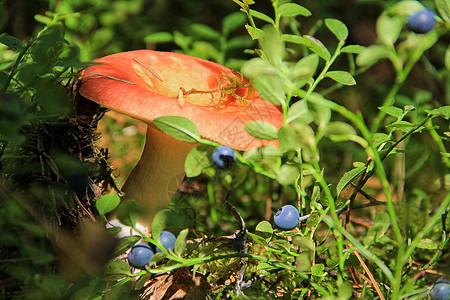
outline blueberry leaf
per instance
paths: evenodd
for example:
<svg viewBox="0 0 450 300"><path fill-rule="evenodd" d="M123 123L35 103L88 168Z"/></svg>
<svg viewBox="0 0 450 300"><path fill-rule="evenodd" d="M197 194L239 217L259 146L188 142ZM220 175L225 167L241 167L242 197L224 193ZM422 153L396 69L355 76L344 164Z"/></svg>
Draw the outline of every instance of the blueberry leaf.
<svg viewBox="0 0 450 300"><path fill-rule="evenodd" d="M296 16L300 15L305 16L307 17L311 15L310 11L304 7L298 4L292 3L286 3L281 5L278 9L278 13L283 16Z"/></svg>
<svg viewBox="0 0 450 300"><path fill-rule="evenodd" d="M336 19L331 19L331 18L325 20L325 24L330 31L337 37L339 41L344 41L347 39L348 35L348 30L345 24L342 22Z"/></svg>
<svg viewBox="0 0 450 300"><path fill-rule="evenodd" d="M343 47L341 50L341 52L348 53L359 54L363 49L364 51L365 47L360 45L350 45Z"/></svg>
<svg viewBox="0 0 450 300"><path fill-rule="evenodd" d="M187 177L194 177L198 176L202 173L204 169L211 166L212 164L210 159L212 151L210 146L204 145L199 146L195 147L191 150L186 158L185 163L185 171Z"/></svg>
<svg viewBox="0 0 450 300"><path fill-rule="evenodd" d="M119 220L122 224L133 227L135 226L138 216L138 210L139 212L138 206L136 201L132 200L128 200L128 201L122 203L117 209L116 213Z"/></svg>
<svg viewBox="0 0 450 300"><path fill-rule="evenodd" d="M370 66L374 64L380 60L388 58L392 56L392 52L384 45L373 45L366 48L359 53L356 59L356 63L360 66Z"/></svg>
<svg viewBox="0 0 450 300"><path fill-rule="evenodd" d="M255 39L259 39L263 35L263 31L261 29L253 27L247 24L246 23L245 27L250 36L255 40Z"/></svg>
<svg viewBox="0 0 450 300"><path fill-rule="evenodd" d="M387 114L396 118L401 118L403 115L403 110L397 107L391 106L382 106L384 107L379 107L380 110Z"/></svg>
<svg viewBox="0 0 450 300"><path fill-rule="evenodd" d="M186 239L189 232L189 230L187 229L185 229L181 231L177 237L174 248L174 252L179 256L181 256L184 252L186 248Z"/></svg>
<svg viewBox="0 0 450 300"><path fill-rule="evenodd" d="M120 202L120 197L116 194L105 194L107 195L103 195L98 199L96 201L96 207L99 212L102 216L112 211L118 206Z"/></svg>
<svg viewBox="0 0 450 300"><path fill-rule="evenodd" d="M267 22L271 24L273 24L275 23L273 19L265 14L255 10L251 9L250 8L250 12L252 16L253 17L254 17Z"/></svg>
<svg viewBox="0 0 450 300"><path fill-rule="evenodd" d="M385 45L389 46L396 42L399 36L403 26L404 22L402 18L398 16L391 17L387 14L383 14L378 18L376 26L377 32L379 38Z"/></svg>
<svg viewBox="0 0 450 300"><path fill-rule="evenodd" d="M273 140L277 139L278 133L278 129L276 128L272 125L266 122L262 121L253 121L245 124L244 129L251 135L259 139L269 140Z"/></svg>
<svg viewBox="0 0 450 300"><path fill-rule="evenodd" d="M303 44L307 46L309 49L317 54L322 58L327 61L331 58L331 54L330 53L320 40L308 35L304 35L302 41L303 39Z"/></svg>
<svg viewBox="0 0 450 300"><path fill-rule="evenodd" d="M277 76L260 76L254 79L254 85L257 90L262 98L267 101L271 102L272 104L279 105L285 105L285 96L284 91L280 88L282 85L282 80Z"/></svg>
<svg viewBox="0 0 450 300"><path fill-rule="evenodd" d="M222 22L222 29L224 33L228 33L240 27L245 24L246 20L246 16L240 12L237 12L230 14L225 17Z"/></svg>
<svg viewBox="0 0 450 300"><path fill-rule="evenodd" d="M356 178L364 172L366 168L365 166L359 166L345 173L338 183L336 188L337 194L338 196L342 191L342 190Z"/></svg>
<svg viewBox="0 0 450 300"><path fill-rule="evenodd" d="M450 117L450 106L443 106L436 109L430 110L432 111L426 111L430 114L436 116L440 116L446 119L449 119Z"/></svg>
<svg viewBox="0 0 450 300"><path fill-rule="evenodd" d="M6 34L2 34L1 36L0 34L0 43L1 43L7 46L13 50L17 52L19 52L24 48L24 44L18 39L12 36L10 36Z"/></svg>
<svg viewBox="0 0 450 300"><path fill-rule="evenodd" d="M354 85L357 83L356 82L352 75L349 73L345 71L330 71L326 73L325 76L330 78L337 82L348 86Z"/></svg>
<svg viewBox="0 0 450 300"><path fill-rule="evenodd" d="M450 1L446 0L436 0L436 6L438 11L441 16L446 22L450 22Z"/></svg>
<svg viewBox="0 0 450 300"><path fill-rule="evenodd" d="M201 138L198 131L196 126L193 122L186 118L177 116L164 116L166 117L161 117L154 119L154 124L160 129L164 132L173 137L179 140L187 142L198 142Z"/></svg>
<svg viewBox="0 0 450 300"><path fill-rule="evenodd" d="M147 43L162 43L169 42L173 41L173 37L171 33L165 32L158 32L156 33L155 33L145 36L144 41Z"/></svg>

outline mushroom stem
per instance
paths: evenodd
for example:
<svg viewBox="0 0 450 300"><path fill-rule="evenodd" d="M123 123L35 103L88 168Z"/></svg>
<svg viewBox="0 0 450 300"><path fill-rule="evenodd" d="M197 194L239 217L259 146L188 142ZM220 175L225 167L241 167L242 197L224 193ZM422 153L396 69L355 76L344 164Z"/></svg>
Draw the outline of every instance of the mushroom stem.
<svg viewBox="0 0 450 300"><path fill-rule="evenodd" d="M185 175L184 163L189 151L197 144L184 142L178 140L151 126L148 126L147 130L145 147L140 160L127 179L122 189L125 194L126 199L135 199L142 211L139 218L139 224L145 226L150 230L153 218L158 211L166 207L177 190Z"/></svg>

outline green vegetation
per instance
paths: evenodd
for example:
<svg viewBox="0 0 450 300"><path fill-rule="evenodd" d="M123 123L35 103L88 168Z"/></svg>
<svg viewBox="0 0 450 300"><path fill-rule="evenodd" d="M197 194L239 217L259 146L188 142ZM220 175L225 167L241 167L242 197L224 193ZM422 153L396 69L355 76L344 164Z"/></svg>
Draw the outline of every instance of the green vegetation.
<svg viewBox="0 0 450 300"><path fill-rule="evenodd" d="M235 0L208 1L84 0L0 1L0 72L0 299L126 299L156 293L186 292L193 299L355 299L426 299L438 278L450 276L449 260L450 157L448 152L450 105L450 49L448 45L450 22L450 1L343 1ZM180 117L160 118L157 126L173 136L190 136L201 143L189 153L185 165L188 178L167 209L160 211L153 221L150 238L136 224L140 209L135 201L122 199L120 187L136 160L143 138L139 123L127 117L121 118L77 95L77 76L93 59L113 53L145 48L183 53L217 62L245 75L262 98L280 107L284 122L280 129L261 121L247 123L245 129L255 138L278 141L279 148L270 145L244 152L234 151L237 162L220 162L231 168L217 169L211 156L218 144L199 137L195 123ZM114 237L120 228L104 229L112 214L147 240L154 253L146 270L135 270L127 263L127 252L140 240L139 236ZM436 13L436 23L425 33L412 32L407 26L409 16L427 7ZM274 212L288 204L300 211L300 224L290 231L274 226ZM167 251L158 237L166 229L177 236L173 249ZM236 91L222 90L220 100ZM229 79L229 84L241 84L239 77ZM239 99L244 110L246 99ZM103 137L96 129L103 128Z"/></svg>

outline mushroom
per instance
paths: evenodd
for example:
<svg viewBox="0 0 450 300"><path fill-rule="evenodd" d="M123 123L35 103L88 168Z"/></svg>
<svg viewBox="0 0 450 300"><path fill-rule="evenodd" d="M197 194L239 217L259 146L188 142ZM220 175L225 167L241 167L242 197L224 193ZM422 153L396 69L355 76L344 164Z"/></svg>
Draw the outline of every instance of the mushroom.
<svg viewBox="0 0 450 300"><path fill-rule="evenodd" d="M140 225L149 226L156 212L166 207L185 175L184 162L190 150L198 144L178 140L161 131L154 125L153 119L164 116L177 116L189 119L196 125L201 137L240 150L247 150L269 144L276 145L276 141L260 140L249 135L244 128L245 123L252 121L264 121L280 128L283 121L282 113L278 107L262 99L253 88L250 81L244 78L238 73L218 64L198 58L176 53L141 50L110 55L96 60L94 64L82 71L78 91L82 96L107 108L146 122L148 126L145 146L140 160L127 179L122 189L126 198L136 200L143 211L139 220Z"/></svg>

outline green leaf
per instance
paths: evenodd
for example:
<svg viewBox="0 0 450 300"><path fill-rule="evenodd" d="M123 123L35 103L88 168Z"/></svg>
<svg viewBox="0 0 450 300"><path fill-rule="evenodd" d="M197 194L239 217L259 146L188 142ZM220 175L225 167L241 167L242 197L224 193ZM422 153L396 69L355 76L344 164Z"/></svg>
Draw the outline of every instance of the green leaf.
<svg viewBox="0 0 450 300"><path fill-rule="evenodd" d="M449 119L450 117L450 106L443 106L436 109L431 110L426 112L428 113L435 116L440 116L446 119Z"/></svg>
<svg viewBox="0 0 450 300"><path fill-rule="evenodd" d="M380 110L387 114L396 118L401 118L403 115L403 110L399 108L392 106L388 106L390 107L383 106L385 107L379 107Z"/></svg>
<svg viewBox="0 0 450 300"><path fill-rule="evenodd" d="M356 82L352 75L349 73L345 71L330 71L325 74L325 77L328 77L341 84L350 86L356 84Z"/></svg>
<svg viewBox="0 0 450 300"><path fill-rule="evenodd" d="M415 125L409 122L401 120L400 120L386 126L392 130L399 130L405 132L409 131L410 130L415 127L416 127Z"/></svg>
<svg viewBox="0 0 450 300"><path fill-rule="evenodd" d="M439 247L438 246L436 242L428 238L423 238L418 242L417 247L422 249L435 250Z"/></svg>
<svg viewBox="0 0 450 300"><path fill-rule="evenodd" d="M321 219L320 214L318 211L315 211L311 212L310 216L307 220L306 225L307 228L312 228L316 226L320 223Z"/></svg>
<svg viewBox="0 0 450 300"><path fill-rule="evenodd" d="M253 58L245 63L242 68L241 70L243 75L247 77L248 78L256 78L260 76L264 76L267 75L272 76L276 76L277 74L277 68L260 58Z"/></svg>
<svg viewBox="0 0 450 300"><path fill-rule="evenodd" d="M245 15L241 12L235 12L228 15L223 19L222 24L222 29L226 36L229 32L230 32L244 25L247 19Z"/></svg>
<svg viewBox="0 0 450 300"><path fill-rule="evenodd" d="M366 48L360 52L356 59L356 63L360 66L370 66L374 64L380 60L388 58L392 55L392 52L386 46L382 45L373 45Z"/></svg>
<svg viewBox="0 0 450 300"><path fill-rule="evenodd" d="M181 256L184 252L186 248L186 242L187 236L189 232L189 229L185 228L187 229L182 230L177 237L174 247L174 252L179 256Z"/></svg>
<svg viewBox="0 0 450 300"><path fill-rule="evenodd" d="M346 53L351 53L358 54L366 48L366 47L358 45L349 45L344 47L339 51Z"/></svg>
<svg viewBox="0 0 450 300"><path fill-rule="evenodd" d="M450 21L450 1L448 0L436 0L436 5L437 9L443 20L447 23L449 23Z"/></svg>
<svg viewBox="0 0 450 300"><path fill-rule="evenodd" d="M280 171L278 175L277 181L282 185L286 186L295 184L298 177L300 173L298 166L294 165L287 165L285 164L281 166Z"/></svg>
<svg viewBox="0 0 450 300"><path fill-rule="evenodd" d="M336 121L328 123L323 132L324 136L333 137L333 136L346 135L355 135L357 134L355 129L349 124L344 122L339 121Z"/></svg>
<svg viewBox="0 0 450 300"><path fill-rule="evenodd" d="M296 102L292 105L290 107L287 114L286 123L290 123L295 120L300 118L302 122L307 124L311 123L314 119L314 116L309 112L307 101L303 100L301 100Z"/></svg>
<svg viewBox="0 0 450 300"><path fill-rule="evenodd" d="M259 245L264 247L268 247L268 241L261 236L259 235L248 232L248 236L253 240L253 242Z"/></svg>
<svg viewBox="0 0 450 300"><path fill-rule="evenodd" d="M329 18L331 19L325 19L325 24L330 31L337 37L339 41L344 41L347 39L348 35L348 30L345 24L339 20Z"/></svg>
<svg viewBox="0 0 450 300"><path fill-rule="evenodd" d="M285 42L289 42L299 44L304 44L303 37L301 36L289 34L282 34L281 37L282 41Z"/></svg>
<svg viewBox="0 0 450 300"><path fill-rule="evenodd" d="M368 231L364 239L365 246L366 245L372 245L372 244L377 242L382 238L383 238L390 225L390 218L388 214L384 212L378 212L375 217L374 224Z"/></svg>
<svg viewBox="0 0 450 300"><path fill-rule="evenodd" d="M18 39L14 37L10 36L6 34L1 34L0 37L0 43L1 43L7 46L13 50L17 52L19 52L23 50L24 46L24 44Z"/></svg>
<svg viewBox="0 0 450 300"><path fill-rule="evenodd" d="M331 56L329 52L320 40L308 35L304 35L303 38L303 44L307 46L310 50L317 54L322 58L327 61L331 58Z"/></svg>
<svg viewBox="0 0 450 300"><path fill-rule="evenodd" d="M272 125L266 122L262 121L253 121L245 124L244 129L251 135L259 139L269 140L273 140L277 139L278 135L278 129Z"/></svg>
<svg viewBox="0 0 450 300"><path fill-rule="evenodd" d="M144 41L147 43L164 43L173 41L173 37L171 33L165 32L159 32L155 33L145 36Z"/></svg>
<svg viewBox="0 0 450 300"><path fill-rule="evenodd" d="M137 203L135 200L129 200L124 202L116 209L117 217L122 224L129 226L134 227L136 223L138 217L139 211Z"/></svg>
<svg viewBox="0 0 450 300"><path fill-rule="evenodd" d="M315 276L319 276L319 277L324 275L324 271L325 267L323 264L315 264L315 265L311 267L311 275Z"/></svg>
<svg viewBox="0 0 450 300"><path fill-rule="evenodd" d="M96 207L100 214L101 215L103 216L112 211L119 205L120 201L120 197L116 194L105 194L107 195L103 195L98 199L97 199L95 203Z"/></svg>
<svg viewBox="0 0 450 300"><path fill-rule="evenodd" d="M183 208L178 207L174 207L174 209L168 208L163 209L158 212L153 219L152 224L152 237L157 240L159 240L160 235L163 230L167 229L171 229L174 231L186 228L187 222L189 218L184 211Z"/></svg>
<svg viewBox="0 0 450 300"><path fill-rule="evenodd" d="M372 143L377 147L383 143L384 143L390 140L389 135L388 135L384 133L375 133L372 137Z"/></svg>
<svg viewBox="0 0 450 300"><path fill-rule="evenodd" d="M377 32L379 38L385 45L390 46L394 44L397 40L404 24L403 18L399 16L394 16L392 17L386 14L383 14L378 18L376 26Z"/></svg>
<svg viewBox="0 0 450 300"><path fill-rule="evenodd" d="M364 166L359 166L345 173L338 183L336 188L337 194L338 195L341 193L344 188L348 185L356 178L362 174L366 169L366 167Z"/></svg>
<svg viewBox="0 0 450 300"><path fill-rule="evenodd" d="M160 129L164 132L173 137L179 140L187 142L197 142L201 140L201 138L199 134L195 124L187 118L175 116L164 116L166 117L161 117L154 119L154 124Z"/></svg>
<svg viewBox="0 0 450 300"><path fill-rule="evenodd" d="M151 259L150 258L149 265L151 265L156 264L161 261L167 258L167 254L163 252L158 252L156 253L155 253Z"/></svg>
<svg viewBox="0 0 450 300"><path fill-rule="evenodd" d="M256 39L260 39L262 37L263 33L263 31L261 29L253 27L250 25L246 24L245 27L247 31L251 37L251 38L255 40Z"/></svg>
<svg viewBox="0 0 450 300"><path fill-rule="evenodd" d="M281 37L282 41L305 45L306 46L312 51L317 54L322 58L327 61L329 60L331 56L329 52L323 44L322 42L317 39L313 37L308 35L300 36L288 34L283 34Z"/></svg>
<svg viewBox="0 0 450 300"><path fill-rule="evenodd" d="M353 294L353 288L351 283L349 282L344 282L339 286L338 293L338 299L342 300L347 299L351 299L351 298Z"/></svg>
<svg viewBox="0 0 450 300"><path fill-rule="evenodd" d="M252 16L253 17L254 17L267 22L271 24L273 24L275 23L273 19L265 14L255 10L251 9L249 10Z"/></svg>
<svg viewBox="0 0 450 300"><path fill-rule="evenodd" d="M259 41L260 47L264 55L263 59L267 60L271 65L276 66L280 65L282 61L284 53L284 45L279 34L275 28L271 25L266 25L263 29L263 34Z"/></svg>
<svg viewBox="0 0 450 300"><path fill-rule="evenodd" d="M390 15L397 15L405 17L408 17L416 12L424 10L425 8L419 1L413 0L402 0L404 1L400 1L386 9L385 12Z"/></svg>
<svg viewBox="0 0 450 300"><path fill-rule="evenodd" d="M185 171L187 177L194 177L198 176L202 173L204 169L211 166L211 156L213 151L211 147L206 145L200 145L191 149L191 150L186 158L185 163Z"/></svg>
<svg viewBox="0 0 450 300"><path fill-rule="evenodd" d="M303 148L309 148L314 146L315 141L315 137L314 132L310 126L304 123L299 120L284 126L279 130L279 143L281 148L285 151L293 150L298 151Z"/></svg>
<svg viewBox="0 0 450 300"><path fill-rule="evenodd" d="M278 13L282 16L296 16L300 15L305 16L307 17L311 15L310 11L304 7L298 4L292 3L287 3L280 5L278 9Z"/></svg>
<svg viewBox="0 0 450 300"><path fill-rule="evenodd" d="M195 23L190 25L189 30L190 34L193 34L205 39L209 39L214 40L220 39L221 35L221 34L209 26L203 24L197 23Z"/></svg>
<svg viewBox="0 0 450 300"><path fill-rule="evenodd" d="M316 54L311 54L304 57L297 62L291 70L290 78L294 83L298 80L303 79L308 79L312 77L315 73L316 72L319 61L319 56ZM297 88L299 88L298 85Z"/></svg>
<svg viewBox="0 0 450 300"><path fill-rule="evenodd" d="M236 49L250 48L253 47L254 43L254 42L249 36L245 35L246 36L238 36L231 38L227 41L226 46L227 50Z"/></svg>
<svg viewBox="0 0 450 300"><path fill-rule="evenodd" d="M256 225L255 233L263 238L267 241L269 241L271 238L273 234L273 229L271 224L267 221L262 221Z"/></svg>
<svg viewBox="0 0 450 300"><path fill-rule="evenodd" d="M141 237L136 235L137 236L126 236L120 239L117 244L113 253L112 257L116 257L124 253L129 249L141 239Z"/></svg>
<svg viewBox="0 0 450 300"><path fill-rule="evenodd" d="M113 280L113 279L117 280L125 275L130 275L130 266L125 261L121 260L114 260L106 264L105 269L105 274L109 280Z"/></svg>
<svg viewBox="0 0 450 300"><path fill-rule="evenodd" d="M260 95L263 99L272 103L276 105L285 105L285 94L283 90L283 83L281 79L277 76L260 76L254 79L254 85Z"/></svg>

